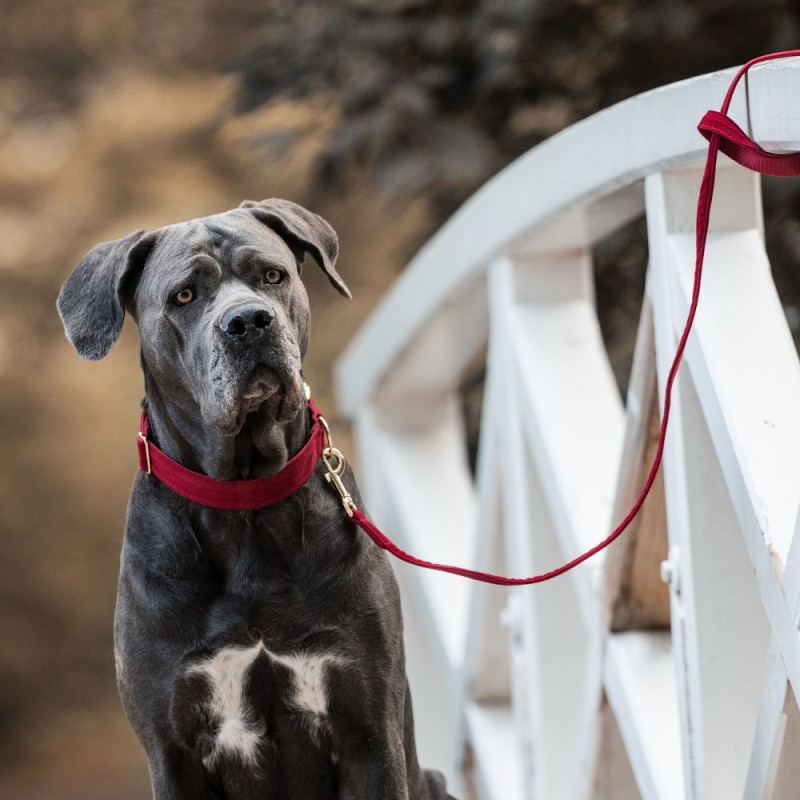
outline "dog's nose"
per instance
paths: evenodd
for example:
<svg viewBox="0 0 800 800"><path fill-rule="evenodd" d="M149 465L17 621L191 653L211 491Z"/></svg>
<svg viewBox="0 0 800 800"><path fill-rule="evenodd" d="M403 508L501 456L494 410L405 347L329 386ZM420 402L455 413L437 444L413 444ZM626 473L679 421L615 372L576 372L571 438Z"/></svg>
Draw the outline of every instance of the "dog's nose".
<svg viewBox="0 0 800 800"><path fill-rule="evenodd" d="M220 321L220 327L228 336L239 339L254 338L260 335L264 330L270 326L274 318L273 312L263 306L238 307L228 310L222 317Z"/></svg>

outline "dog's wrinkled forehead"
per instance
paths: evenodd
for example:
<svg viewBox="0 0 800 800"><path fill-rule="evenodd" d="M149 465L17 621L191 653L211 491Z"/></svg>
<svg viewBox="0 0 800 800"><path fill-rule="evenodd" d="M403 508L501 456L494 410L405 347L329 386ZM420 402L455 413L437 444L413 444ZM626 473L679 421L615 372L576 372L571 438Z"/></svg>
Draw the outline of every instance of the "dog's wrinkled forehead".
<svg viewBox="0 0 800 800"><path fill-rule="evenodd" d="M225 276L235 277L238 270L244 263L258 260L267 264L281 265L291 270L297 270L297 259L286 241L273 230L262 224L246 211L238 210L168 226L159 230L157 241L151 253L148 265L142 280L142 286L146 287L151 281L158 283L169 282L197 256L209 256L220 266Z"/></svg>
<svg viewBox="0 0 800 800"><path fill-rule="evenodd" d="M285 261L289 264L296 263L295 255L285 240L275 231L261 223L248 211L239 209L205 218L198 221L210 237L216 254L224 261L233 261L242 250L258 255L262 255L266 260Z"/></svg>

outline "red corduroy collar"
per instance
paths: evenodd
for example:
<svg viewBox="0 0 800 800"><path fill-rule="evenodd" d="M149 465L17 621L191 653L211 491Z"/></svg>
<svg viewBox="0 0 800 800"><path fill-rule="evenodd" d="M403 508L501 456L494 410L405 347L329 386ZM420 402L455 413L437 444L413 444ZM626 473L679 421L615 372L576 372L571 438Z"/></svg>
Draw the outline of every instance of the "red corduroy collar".
<svg viewBox="0 0 800 800"><path fill-rule="evenodd" d="M308 440L301 450L275 475L247 480L221 481L186 468L169 457L148 439L149 425L146 408L142 412L137 442L140 470L153 475L175 493L193 502L214 508L230 510L253 510L275 504L296 492L307 482L328 444L327 425L309 396L308 406L312 422Z"/></svg>

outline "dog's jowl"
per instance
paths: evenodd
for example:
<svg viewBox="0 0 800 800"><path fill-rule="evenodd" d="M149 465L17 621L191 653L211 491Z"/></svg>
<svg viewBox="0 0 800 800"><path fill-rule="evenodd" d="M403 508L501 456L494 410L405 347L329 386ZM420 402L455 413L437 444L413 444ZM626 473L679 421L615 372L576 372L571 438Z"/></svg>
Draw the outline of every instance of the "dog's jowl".
<svg viewBox="0 0 800 800"><path fill-rule="evenodd" d="M83 358L101 359L117 340L126 311L139 325L147 426L141 435L144 463L132 489L123 547L115 624L117 677L125 710L148 756L155 800L330 800L436 800L448 798L440 773L420 769L416 758L410 696L405 675L398 588L384 554L351 524L325 478L325 465L314 458L302 482L270 503L234 507L188 496L150 467L156 454L189 475L188 483L213 479L213 495L267 481L282 485L318 433L317 413L307 396L301 369L309 334L309 304L300 276L304 258L310 254L342 296L350 293L335 267L338 244L334 230L318 216L288 201L268 200L220 214L100 244L85 256L63 287L57 304L69 339ZM356 503L361 503L351 472L342 475Z"/></svg>

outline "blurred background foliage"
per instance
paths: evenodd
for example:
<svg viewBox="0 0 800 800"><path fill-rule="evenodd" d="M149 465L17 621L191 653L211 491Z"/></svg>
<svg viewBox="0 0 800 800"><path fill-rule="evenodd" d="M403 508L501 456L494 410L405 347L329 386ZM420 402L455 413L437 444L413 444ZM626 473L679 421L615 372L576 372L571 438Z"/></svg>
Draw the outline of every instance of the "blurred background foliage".
<svg viewBox="0 0 800 800"><path fill-rule="evenodd" d="M334 414L328 366L413 252L481 183L535 143L602 107L661 84L743 62L755 54L800 45L800 12L791 0L240 0L0 0L0 542L0 800L63 798L131 800L149 797L145 762L121 712L114 684L111 632L118 557L128 490L136 464L133 443L141 390L135 326L128 324L112 353L100 364L81 363L64 340L53 304L61 282L85 252L100 241L233 207L243 198L288 197L327 217L343 242L340 268L356 297L342 302L314 270L307 271L315 323L307 369L320 404ZM641 226L598 247L598 296L612 356L624 364L646 259ZM788 316L795 329L800 321L797 269L800 208L797 190L783 185L766 191L771 250Z"/></svg>

